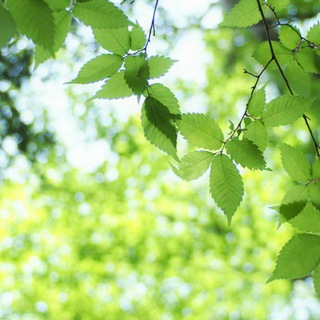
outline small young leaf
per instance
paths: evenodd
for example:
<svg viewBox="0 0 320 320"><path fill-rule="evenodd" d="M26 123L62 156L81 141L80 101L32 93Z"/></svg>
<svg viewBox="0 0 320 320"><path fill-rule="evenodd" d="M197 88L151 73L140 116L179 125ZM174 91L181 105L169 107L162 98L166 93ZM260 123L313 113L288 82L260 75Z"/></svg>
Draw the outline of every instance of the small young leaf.
<svg viewBox="0 0 320 320"><path fill-rule="evenodd" d="M310 178L310 166L306 158L301 151L290 146L285 144L281 144L280 148L282 161L283 166L291 178L296 181L301 182L308 182Z"/></svg>
<svg viewBox="0 0 320 320"><path fill-rule="evenodd" d="M262 170L265 169L266 165L264 158L261 151L259 149L252 141L245 139L239 140L238 138L234 138L226 144L226 148L228 153L235 162L239 164L243 167L247 167L250 169L258 169Z"/></svg>
<svg viewBox="0 0 320 320"><path fill-rule="evenodd" d="M166 73L167 73L170 68L176 61L171 59L167 57L161 56L151 56L148 60L149 67L150 71L150 79L158 78L162 76Z"/></svg>
<svg viewBox="0 0 320 320"><path fill-rule="evenodd" d="M279 31L279 38L282 44L287 48L291 50L294 50L297 46L301 40L301 38L299 34L297 29L293 30L293 27L291 27L287 25L282 25Z"/></svg>
<svg viewBox="0 0 320 320"><path fill-rule="evenodd" d="M229 13L227 13L224 19L220 26L228 27L232 27L243 28L251 26L257 23L261 20L261 16L258 8L257 1L253 0L240 0L239 3L234 6Z"/></svg>
<svg viewBox="0 0 320 320"><path fill-rule="evenodd" d="M302 211L292 219L288 221L290 224L301 231L313 233L320 233L320 211L315 208L311 202L308 202Z"/></svg>
<svg viewBox="0 0 320 320"><path fill-rule="evenodd" d="M5 46L7 43L14 35L17 31L15 23L9 11L5 9L0 5L0 31L1 29L0 36L0 47Z"/></svg>
<svg viewBox="0 0 320 320"><path fill-rule="evenodd" d="M220 149L222 145L223 139L223 134L219 126L215 121L215 120L203 114L198 114L194 113L192 114L183 114L180 120L177 121L178 127L181 133L188 142L193 145L202 148L214 150Z"/></svg>
<svg viewBox="0 0 320 320"><path fill-rule="evenodd" d="M223 154L220 154L215 156L212 162L210 176L210 191L213 198L216 203L223 211L227 217L229 224L231 223L231 219L242 200L244 190L243 185L242 178L238 170L235 165L229 157Z"/></svg>
<svg viewBox="0 0 320 320"><path fill-rule="evenodd" d="M92 0L88 1L76 1L76 2L72 10L73 15L80 20L85 24L94 28L101 28L105 29L125 27L129 25L130 23L126 16L124 15L123 11L119 9L107 0Z"/></svg>
<svg viewBox="0 0 320 320"><path fill-rule="evenodd" d="M298 62L303 69L308 72L317 74L320 73L320 56L316 54L315 50L312 49L308 47L304 48L303 48L299 51L295 55Z"/></svg>
<svg viewBox="0 0 320 320"><path fill-rule="evenodd" d="M320 258L320 237L315 235L305 234L300 234L295 236L287 242L281 251L278 257L276 267L273 273L268 282L270 282L276 279L293 279L303 277L309 275L315 268L319 264Z"/></svg>
<svg viewBox="0 0 320 320"><path fill-rule="evenodd" d="M315 289L316 292L319 299L320 299L320 265L318 265L314 270L313 277L313 281Z"/></svg>
<svg viewBox="0 0 320 320"><path fill-rule="evenodd" d="M103 29L93 28L93 32L96 40L103 48L115 54L124 55L130 50L130 35L129 31L127 27L121 27L123 28L109 29Z"/></svg>
<svg viewBox="0 0 320 320"><path fill-rule="evenodd" d="M171 116L169 110L163 105L152 97L147 97L143 105L142 110L141 119L142 125L146 139L151 143L174 158L175 160L180 161L176 153L176 148L177 134L175 126L171 120Z"/></svg>
<svg viewBox="0 0 320 320"><path fill-rule="evenodd" d="M138 50L142 49L146 44L146 40L147 41L145 33L141 26L139 24L135 24L132 29L130 34L131 42L131 50L135 51Z"/></svg>
<svg viewBox="0 0 320 320"><path fill-rule="evenodd" d="M127 83L134 93L138 95L139 96L146 90L149 76L149 69L147 61L145 60L143 56L130 56L125 59L125 79Z"/></svg>
<svg viewBox="0 0 320 320"><path fill-rule="evenodd" d="M186 155L182 158L178 168L173 167L173 170L177 176L184 180L188 181L192 180L197 179L203 175L208 169L211 163L214 156L211 152L203 151L196 151L190 153Z"/></svg>
<svg viewBox="0 0 320 320"><path fill-rule="evenodd" d="M252 116L255 117L259 117L265 105L266 96L265 93L265 86L264 86L258 90L253 94L252 98L249 103L248 109L248 113Z"/></svg>
<svg viewBox="0 0 320 320"><path fill-rule="evenodd" d="M313 43L316 44L320 44L320 24L318 21L318 23L311 27L308 32L307 35L307 39Z"/></svg>
<svg viewBox="0 0 320 320"><path fill-rule="evenodd" d="M159 83L155 83L155 84L150 85L144 93L145 96L149 96L154 98L160 102L162 104L167 107L171 114L180 114L180 108L179 103L177 99L170 89L165 86L164 85Z"/></svg>
<svg viewBox="0 0 320 320"><path fill-rule="evenodd" d="M68 83L72 83L85 84L95 82L106 79L119 70L123 62L122 56L113 54L103 54L96 57L91 60L84 65L79 72L76 78Z"/></svg>
<svg viewBox="0 0 320 320"><path fill-rule="evenodd" d="M100 99L98 98L107 99L118 99L132 96L134 94L126 82L124 76L124 71L120 71L111 76L102 87L91 99Z"/></svg>
<svg viewBox="0 0 320 320"><path fill-rule="evenodd" d="M305 113L311 106L312 100L299 97L295 96L287 96L283 95L283 96L278 97L269 102L266 106L265 111L262 112L261 117L263 121L266 126L274 127L289 124L295 121Z"/></svg>
<svg viewBox="0 0 320 320"><path fill-rule="evenodd" d="M285 74L290 84L292 89L299 95L303 97L308 97L310 94L311 85L310 82L310 78L309 74L300 67L296 61L293 60L287 64L285 71Z"/></svg>
<svg viewBox="0 0 320 320"><path fill-rule="evenodd" d="M252 141L262 152L266 149L268 136L266 127L265 126L261 121L253 121L247 126L243 136L243 137L247 139Z"/></svg>
<svg viewBox="0 0 320 320"><path fill-rule="evenodd" d="M54 20L52 12L47 3L42 0L7 0L6 4L18 28L22 34L24 34L30 38L36 43L41 45L45 48L51 51L53 50L55 29L54 24Z"/></svg>

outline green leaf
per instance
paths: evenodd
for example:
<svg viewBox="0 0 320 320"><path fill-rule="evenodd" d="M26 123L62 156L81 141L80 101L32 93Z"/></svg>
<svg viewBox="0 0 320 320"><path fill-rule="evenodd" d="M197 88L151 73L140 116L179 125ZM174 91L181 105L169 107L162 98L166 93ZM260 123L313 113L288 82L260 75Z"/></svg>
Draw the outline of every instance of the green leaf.
<svg viewBox="0 0 320 320"><path fill-rule="evenodd" d="M320 233L320 210L318 210L313 206L311 202L308 202L301 212L288 222L293 226L301 231L313 233Z"/></svg>
<svg viewBox="0 0 320 320"><path fill-rule="evenodd" d="M320 178L320 158L317 158L313 164L312 165L312 177L315 178Z"/></svg>
<svg viewBox="0 0 320 320"><path fill-rule="evenodd" d="M167 73L170 68L176 61L171 59L167 57L161 56L153 56L148 59L148 61L150 72L150 79L162 77L165 73Z"/></svg>
<svg viewBox="0 0 320 320"><path fill-rule="evenodd" d="M51 10L56 11L64 10L65 9L70 6L70 0L44 0L49 6Z"/></svg>
<svg viewBox="0 0 320 320"><path fill-rule="evenodd" d="M268 41L266 41L259 44L253 54L253 58L263 66L266 66L268 62L269 62L271 58L271 54L269 45ZM276 41L271 41L275 54L281 66L282 66L293 60L293 56L291 51L278 42ZM268 69L272 69L277 68L277 67L274 61L269 65Z"/></svg>
<svg viewBox="0 0 320 320"><path fill-rule="evenodd" d="M287 204L295 202L306 202L308 199L309 198L308 191L307 187L304 185L295 185L290 188L285 195L282 201L282 204Z"/></svg>
<svg viewBox="0 0 320 320"><path fill-rule="evenodd" d="M215 120L203 114L192 113L194 114L183 114L180 120L177 121L178 127L181 133L188 142L193 145L202 148L214 150L217 150L221 148L223 140L223 134L219 126L215 121Z"/></svg>
<svg viewBox="0 0 320 320"><path fill-rule="evenodd" d="M268 136L266 127L265 126L261 121L253 121L247 126L243 136L247 139L252 141L262 152L266 149Z"/></svg>
<svg viewBox="0 0 320 320"><path fill-rule="evenodd" d="M277 12L286 8L286 7L290 2L290 0L269 0L267 1L269 5L270 5L273 9L274 7Z"/></svg>
<svg viewBox="0 0 320 320"><path fill-rule="evenodd" d="M130 23L126 16L124 15L123 11L119 9L107 0L92 0L83 2L76 1L75 5L72 10L73 15L80 20L85 24L94 28L101 28L105 29L125 27L129 25Z"/></svg>
<svg viewBox="0 0 320 320"><path fill-rule="evenodd" d="M235 162L239 164L243 167L247 167L250 169L261 169L261 170L265 169L266 165L262 152L259 149L252 141L245 139L239 140L238 138L234 138L226 144L226 149L228 153Z"/></svg>
<svg viewBox="0 0 320 320"><path fill-rule="evenodd" d="M111 76L102 87L91 99L100 99L98 98L107 99L118 99L128 97L133 95L134 94L126 82L124 76L124 71L120 71Z"/></svg>
<svg viewBox="0 0 320 320"><path fill-rule="evenodd" d="M320 299L320 265L318 265L314 270L313 277L313 281L315 289L316 292L319 299Z"/></svg>
<svg viewBox="0 0 320 320"><path fill-rule="evenodd" d="M62 47L64 43L70 28L71 22L72 17L69 11L62 10L60 11L53 12L55 27L56 32L55 33L54 38L53 53L39 45L36 48L35 61L36 59L36 67L50 58Z"/></svg>
<svg viewBox="0 0 320 320"><path fill-rule="evenodd" d="M122 64L123 60L121 56L112 54L103 54L96 57L91 60L84 65L79 72L76 78L68 83L72 83L85 84L95 82L105 79L109 77L113 74L118 71Z"/></svg>
<svg viewBox="0 0 320 320"><path fill-rule="evenodd" d="M145 60L143 56L130 56L125 59L125 79L127 83L134 93L138 95L139 96L146 90L148 82L149 74L149 69L147 61Z"/></svg>
<svg viewBox="0 0 320 320"><path fill-rule="evenodd" d="M283 95L283 96L278 97L271 101L266 105L265 111L262 112L261 117L263 121L266 126L274 127L289 124L295 121L300 117L311 107L312 101L309 99L305 99L300 97L294 96L287 96Z"/></svg>
<svg viewBox="0 0 320 320"><path fill-rule="evenodd" d="M310 183L308 186L308 190L310 199L314 205L315 205L320 208L320 181L316 182L318 183Z"/></svg>
<svg viewBox="0 0 320 320"><path fill-rule="evenodd" d="M155 84L150 85L144 93L145 96L149 96L154 98L160 102L162 104L167 107L171 114L180 114L180 108L179 103L177 99L170 89L165 86L164 85L159 83L155 83Z"/></svg>
<svg viewBox="0 0 320 320"><path fill-rule="evenodd" d="M15 23L9 11L5 9L0 5L0 31L1 29L0 36L0 47L5 46L8 42L14 35L17 32Z"/></svg>
<svg viewBox="0 0 320 320"><path fill-rule="evenodd" d="M266 96L265 93L265 86L263 86L263 87L256 91L255 92L252 97L249 103L248 109L248 113L252 116L255 117L259 117L265 105Z"/></svg>
<svg viewBox="0 0 320 320"><path fill-rule="evenodd" d="M306 158L301 151L290 146L285 144L281 144L280 148L282 161L283 166L291 178L296 181L301 182L308 182L310 178L310 166Z"/></svg>
<svg viewBox="0 0 320 320"><path fill-rule="evenodd" d="M257 23L261 20L261 17L256 0L240 0L239 3L234 6L229 13L227 13L223 21L220 26L228 27L232 27L243 28L251 26Z"/></svg>
<svg viewBox="0 0 320 320"><path fill-rule="evenodd" d="M295 56L297 61L304 70L308 72L317 74L320 73L320 56L316 54L316 52L312 49L308 47L306 47L297 52Z"/></svg>
<svg viewBox="0 0 320 320"><path fill-rule="evenodd" d="M6 4L20 32L24 34L30 38L36 43L41 45L48 50L52 51L54 43L54 35L55 31L54 24L54 20L52 12L47 4L42 0L7 0Z"/></svg>
<svg viewBox="0 0 320 320"><path fill-rule="evenodd" d="M138 50L143 49L146 44L147 39L144 31L141 26L138 23L133 26L133 27L130 34L131 42L131 50L135 51Z"/></svg>
<svg viewBox="0 0 320 320"><path fill-rule="evenodd" d="M307 34L307 39L310 41L315 44L320 44L320 24L318 21L318 23L312 26L309 30Z"/></svg>
<svg viewBox="0 0 320 320"><path fill-rule="evenodd" d="M129 31L127 27L121 27L123 28L109 29L103 29L93 28L93 32L96 40L103 48L115 54L124 55L130 50L130 35Z"/></svg>
<svg viewBox="0 0 320 320"><path fill-rule="evenodd" d="M223 154L220 154L215 156L212 162L210 176L210 191L213 198L216 203L223 211L227 217L229 224L231 223L231 219L242 200L244 190L243 187L242 177L241 176L235 165L229 157Z"/></svg>
<svg viewBox="0 0 320 320"><path fill-rule="evenodd" d="M176 153L176 148L177 134L176 129L171 119L170 111L163 105L152 97L147 97L143 105L142 110L141 119L142 125L146 139L151 143L157 147L171 156L178 161L180 161Z"/></svg>
<svg viewBox="0 0 320 320"><path fill-rule="evenodd" d="M310 91L311 87L309 74L300 67L297 62L293 60L293 61L289 62L285 70L285 74L290 85L293 90L299 95L304 97L308 97L310 95Z"/></svg>
<svg viewBox="0 0 320 320"><path fill-rule="evenodd" d="M279 38L282 44L287 48L291 50L293 50L297 47L301 40L301 38L298 30L295 27L295 30L291 27L287 25L283 25L279 30Z"/></svg>
<svg viewBox="0 0 320 320"><path fill-rule="evenodd" d="M302 211L305 207L307 202L305 201L295 201L289 203L281 204L280 209L279 207L279 212L284 219L286 221L287 221L295 217L300 213L302 212Z"/></svg>
<svg viewBox="0 0 320 320"><path fill-rule="evenodd" d="M192 180L197 179L203 175L208 169L211 163L214 156L211 152L203 151L196 151L190 153L186 155L182 158L178 168L173 167L173 170L177 176L184 180L188 181Z"/></svg>
<svg viewBox="0 0 320 320"><path fill-rule="evenodd" d="M320 256L320 237L315 235L305 234L300 234L295 236L287 242L281 251L278 257L276 267L271 277L267 282L270 282L276 279L293 279L303 277L309 275L315 268L319 264Z"/></svg>

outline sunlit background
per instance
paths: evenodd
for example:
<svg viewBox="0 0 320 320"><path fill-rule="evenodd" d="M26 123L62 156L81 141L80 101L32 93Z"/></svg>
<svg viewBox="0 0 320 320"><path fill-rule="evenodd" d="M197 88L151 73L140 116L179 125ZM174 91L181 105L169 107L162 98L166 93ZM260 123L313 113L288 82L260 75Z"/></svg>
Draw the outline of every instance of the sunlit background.
<svg viewBox="0 0 320 320"><path fill-rule="evenodd" d="M284 187L290 181L281 167L276 147L278 137L293 144L304 142L305 153L311 153L312 146L301 122L294 125L299 135L291 136L289 127L277 130L266 153L269 167L275 171L251 172L243 170L246 192L244 200L230 226L209 195L206 176L193 183L182 182L170 170L170 159L145 140L140 124L140 105L135 98L119 100L88 100L102 84L83 85L65 84L76 75L82 65L100 52L89 29L74 20L74 27L56 58L34 68L32 43L26 38L13 40L9 47L1 49L0 64L0 140L1 212L0 237L0 319L159 319L163 320L180 319L319 319L320 305L315 295L311 279L293 282L281 280L265 284L275 265L276 255L293 232L287 225L277 229L279 219L272 208L282 200ZM264 40L263 29L259 26L246 30L231 30L218 27L226 11L232 7L235 1L182 1L160 0L156 20L156 35L149 46L149 55L168 55L178 61L160 81L170 87L179 99L183 112L206 112L213 116L227 133L230 119L236 123L244 107L254 80L242 72L245 67L255 72L261 67L250 57L257 43ZM318 0L300 1L296 0L287 10L304 31L319 19L320 6ZM137 0L132 4L128 1L121 5L132 21L137 19L147 33L150 27L154 1ZM277 95L283 85L271 73L262 80L271 82L266 91L269 99ZM312 125L319 128L319 116L314 112ZM319 79L311 90L319 93ZM187 149L181 138L181 150Z"/></svg>

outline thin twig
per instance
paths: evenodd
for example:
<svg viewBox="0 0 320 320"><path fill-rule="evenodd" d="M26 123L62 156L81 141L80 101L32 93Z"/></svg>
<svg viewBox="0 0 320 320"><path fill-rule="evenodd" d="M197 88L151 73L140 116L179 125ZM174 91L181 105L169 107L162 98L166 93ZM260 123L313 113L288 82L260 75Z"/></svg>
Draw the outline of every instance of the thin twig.
<svg viewBox="0 0 320 320"><path fill-rule="evenodd" d="M152 19L150 27L147 41L145 46L143 50L146 52L148 46L151 41L151 37L156 35L155 34L156 30L155 29L155 17L159 1L160 0L156 0L154 8L153 13Z"/></svg>

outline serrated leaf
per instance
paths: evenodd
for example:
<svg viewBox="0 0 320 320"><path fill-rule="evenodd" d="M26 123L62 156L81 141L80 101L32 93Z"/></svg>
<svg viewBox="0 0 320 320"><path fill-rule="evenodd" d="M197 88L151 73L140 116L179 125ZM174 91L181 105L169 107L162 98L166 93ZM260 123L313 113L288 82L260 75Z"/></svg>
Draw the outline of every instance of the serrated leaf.
<svg viewBox="0 0 320 320"><path fill-rule="evenodd" d="M103 54L96 57L91 60L84 65L80 70L76 78L68 83L73 83L84 84L91 83L106 79L119 70L123 62L123 60L121 56L113 54Z"/></svg>
<svg viewBox="0 0 320 320"><path fill-rule="evenodd" d="M134 94L126 82L124 76L124 71L120 71L111 76L102 87L91 99L100 99L98 98L107 99L118 99L132 96Z"/></svg>
<svg viewBox="0 0 320 320"><path fill-rule="evenodd" d="M312 100L302 98L302 97L284 95L279 97L278 97L269 102L266 106L265 111L262 112L261 117L265 125L272 127L280 126L289 124L295 121L305 113L311 106Z"/></svg>
<svg viewBox="0 0 320 320"><path fill-rule="evenodd" d="M244 190L243 185L242 178L238 170L235 165L229 157L223 154L215 155L211 165L210 180L210 192L213 198L216 203L223 211L227 217L229 224L231 223L231 219L238 207L242 200Z"/></svg>
<svg viewBox="0 0 320 320"><path fill-rule="evenodd" d="M131 42L131 50L135 51L138 50L143 49L146 44L147 39L144 31L140 25L139 24L135 24L132 29L130 34Z"/></svg>
<svg viewBox="0 0 320 320"><path fill-rule="evenodd" d="M103 48L115 54L124 55L130 50L130 35L129 31L127 27L121 27L123 28L107 29L103 29L93 28L93 32L96 40Z"/></svg>
<svg viewBox="0 0 320 320"><path fill-rule="evenodd" d="M164 56L152 56L148 59L148 63L150 72L150 79L158 78L162 76L166 73L167 73L170 68L176 61Z"/></svg>
<svg viewBox="0 0 320 320"><path fill-rule="evenodd" d="M246 125L246 129L244 132L244 138L245 138L252 141L255 145L257 145L260 150L263 151L266 149L268 136L266 127L265 126L261 121L252 121L247 127Z"/></svg>
<svg viewBox="0 0 320 320"><path fill-rule="evenodd" d="M308 47L304 48L303 48L296 53L295 57L299 64L304 70L308 72L317 74L320 73L320 56L316 54L316 52L312 49Z"/></svg>
<svg viewBox="0 0 320 320"><path fill-rule="evenodd" d="M297 47L301 40L301 38L299 34L299 32L295 27L295 31L292 26L284 25L279 29L279 38L282 44L287 48L291 50L293 50Z"/></svg>
<svg viewBox="0 0 320 320"><path fill-rule="evenodd" d="M287 221L291 219L292 219L302 212L306 205L307 201L293 201L295 202L285 203L281 204L280 209L279 207L279 212L286 222Z"/></svg>
<svg viewBox="0 0 320 320"><path fill-rule="evenodd" d="M315 182L309 184L308 186L308 190L310 199L314 205L315 205L320 208L320 182L319 180L316 184Z"/></svg>
<svg viewBox="0 0 320 320"><path fill-rule="evenodd" d="M40 64L44 62L48 59L54 56L54 52L55 53L62 47L64 43L70 28L71 22L72 17L69 11L63 10L59 11L53 12L54 22L56 31L54 37L54 41L53 48L52 52L44 48L40 44L36 48L36 52L35 56L36 64L36 68Z"/></svg>
<svg viewBox="0 0 320 320"><path fill-rule="evenodd" d="M215 121L215 120L203 114L194 113L190 114L183 114L180 120L177 121L178 126L181 133L188 142L193 145L202 148L214 150L217 150L221 148L223 140L223 134L219 126Z"/></svg>
<svg viewBox="0 0 320 320"><path fill-rule="evenodd" d="M316 292L319 299L320 299L320 265L318 265L314 270L313 277L313 281L315 289Z"/></svg>
<svg viewBox="0 0 320 320"><path fill-rule="evenodd" d="M229 13L227 13L223 21L220 26L228 27L232 27L243 28L251 26L257 23L261 20L261 17L256 0L240 0L239 3L234 6Z"/></svg>
<svg viewBox="0 0 320 320"><path fill-rule="evenodd" d="M290 0L269 0L267 1L269 5L270 5L273 9L274 7L277 12L286 8L286 7L290 2Z"/></svg>
<svg viewBox="0 0 320 320"><path fill-rule="evenodd" d="M311 202L308 202L301 212L292 219L288 221L291 225L301 231L313 233L320 233L320 210L318 210L313 206Z"/></svg>
<svg viewBox="0 0 320 320"><path fill-rule="evenodd" d="M125 79L128 85L132 90L133 92L139 96L146 90L148 82L149 74L149 69L147 61L141 56L130 56L125 59Z"/></svg>
<svg viewBox="0 0 320 320"><path fill-rule="evenodd" d="M297 62L293 60L293 61L289 62L285 70L285 74L287 78L292 89L299 95L303 97L308 97L310 94L311 85L310 82L310 78L309 74L300 67Z"/></svg>
<svg viewBox="0 0 320 320"><path fill-rule="evenodd" d="M5 46L8 42L14 35L17 31L15 23L9 11L5 9L0 5L0 31L1 29L0 36L0 47Z"/></svg>
<svg viewBox="0 0 320 320"><path fill-rule="evenodd" d="M292 179L299 182L308 182L310 178L310 166L306 158L301 151L290 146L285 144L281 144L280 148L281 152L281 156L282 162L284 168Z"/></svg>
<svg viewBox="0 0 320 320"><path fill-rule="evenodd" d="M308 191L307 187L304 185L295 185L290 188L285 195L282 201L282 204L288 204L296 201L301 202L306 202L308 199L309 198Z"/></svg>
<svg viewBox="0 0 320 320"><path fill-rule="evenodd" d="M142 125L146 139L161 150L165 152L171 156L178 161L180 161L176 153L176 148L177 134L176 129L171 119L170 111L163 105L152 97L147 97L143 105L142 110L141 119Z"/></svg>
<svg viewBox="0 0 320 320"><path fill-rule="evenodd" d="M317 158L313 164L312 165L312 177L315 178L320 178L320 158Z"/></svg>
<svg viewBox="0 0 320 320"><path fill-rule="evenodd" d="M266 96L265 93L265 86L263 86L263 87L256 91L255 92L252 97L249 103L248 109L248 113L252 116L255 117L259 117L265 105Z"/></svg>
<svg viewBox="0 0 320 320"><path fill-rule="evenodd" d="M160 102L162 104L167 107L171 114L180 114L180 108L179 103L177 99L170 89L165 86L164 85L159 83L155 83L155 84L150 85L144 93L145 96L149 96L154 98Z"/></svg>
<svg viewBox="0 0 320 320"><path fill-rule="evenodd" d="M48 5L42 0L7 0L6 4L20 32L24 34L30 38L36 43L41 45L45 48L52 51L54 43L54 34L55 32L53 15Z"/></svg>
<svg viewBox="0 0 320 320"><path fill-rule="evenodd" d="M259 44L253 54L253 58L263 66L266 66L268 62L269 62L271 58L271 54L269 45L268 41L266 41ZM293 56L291 51L278 42L276 41L271 41L275 54L281 66L282 66L293 60ZM269 65L268 69L272 69L277 68L275 63L274 61Z"/></svg>
<svg viewBox="0 0 320 320"><path fill-rule="evenodd" d="M309 275L315 268L319 264L320 258L320 237L315 235L305 234L300 234L295 236L287 242L281 251L278 257L276 267L273 273L268 282L278 279L293 279L303 277Z"/></svg>
<svg viewBox="0 0 320 320"><path fill-rule="evenodd" d="M234 138L226 144L226 148L227 152L235 162L239 164L243 167L247 167L250 169L258 169L262 170L265 169L266 165L262 152L259 149L253 142L245 138L241 140Z"/></svg>
<svg viewBox="0 0 320 320"><path fill-rule="evenodd" d="M312 26L309 30L307 34L307 39L310 41L315 44L320 44L320 24L318 21L318 23Z"/></svg>
<svg viewBox="0 0 320 320"><path fill-rule="evenodd" d="M173 170L177 176L184 180L188 181L192 180L197 179L203 175L208 169L211 163L214 156L211 152L203 151L195 151L186 155L182 158L178 168L174 167L173 166Z"/></svg>
<svg viewBox="0 0 320 320"><path fill-rule="evenodd" d="M80 20L85 24L94 28L102 28L107 29L125 27L129 25L130 23L126 16L124 15L123 11L119 9L107 0L92 0L83 2L76 1L75 5L72 10L73 15Z"/></svg>

